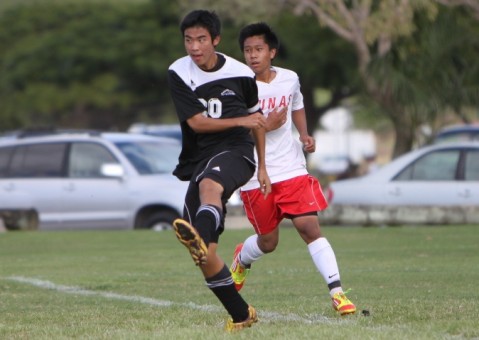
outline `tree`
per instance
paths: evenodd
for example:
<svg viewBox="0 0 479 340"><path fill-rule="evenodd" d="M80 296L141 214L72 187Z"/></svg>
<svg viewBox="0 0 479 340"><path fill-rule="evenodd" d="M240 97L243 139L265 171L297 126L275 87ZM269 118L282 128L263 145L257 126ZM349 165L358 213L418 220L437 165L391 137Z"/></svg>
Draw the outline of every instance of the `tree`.
<svg viewBox="0 0 479 340"><path fill-rule="evenodd" d="M418 126L431 121L446 107L453 107L458 115L465 116L461 114L462 104L478 105L477 86L472 85L477 79L477 68L473 50L463 41L478 35L466 25L455 25L458 15L450 16L448 20L436 21L440 8L432 1L417 1L399 0L377 1L361 0L349 2L338 0L294 1L296 14L310 9L316 16L321 24L328 27L339 36L354 45L358 58L358 69L367 93L380 107L393 123L396 134L396 142L393 153L393 157L399 156L413 147ZM477 2L472 0L438 0L451 5L466 5L473 9L476 16L479 6ZM443 41L454 43L430 45L429 37L442 34ZM443 31L443 27L453 27L454 31ZM408 39L419 44L413 46L408 43ZM471 39L476 42L470 46L477 46L477 37ZM377 64L384 66L379 73ZM425 30L427 34L422 34L421 30Z"/></svg>
<svg viewBox="0 0 479 340"><path fill-rule="evenodd" d="M479 2L476 0L435 0L439 3L444 5L453 7L456 6L463 6L471 10L472 12L473 17L477 20L479 20Z"/></svg>
<svg viewBox="0 0 479 340"><path fill-rule="evenodd" d="M179 56L182 50L181 41L178 37L178 15L175 4L168 1L145 2L117 1L47 1L6 8L0 14L0 40L0 117L0 130L36 125L46 125L108 129L123 129L137 117L155 116L158 121L169 104L167 91L166 70L170 62Z"/></svg>
<svg viewBox="0 0 479 340"><path fill-rule="evenodd" d="M358 62L358 71L364 85L365 92L371 97L391 120L393 124L396 136L396 141L393 153L393 158L412 149L416 129L418 122L417 107L406 111L402 101L398 100L397 86L392 83L388 72L371 72L370 67L373 61L380 60L387 56L395 42L402 37L410 36L414 30L414 11L425 11L430 18L434 18L438 10L430 1L419 0L415 1L401 0L374 1L366 0L349 1L339 0L299 0L293 2L296 15L301 15L308 11L314 13L320 24L330 29L340 37L354 46Z"/></svg>

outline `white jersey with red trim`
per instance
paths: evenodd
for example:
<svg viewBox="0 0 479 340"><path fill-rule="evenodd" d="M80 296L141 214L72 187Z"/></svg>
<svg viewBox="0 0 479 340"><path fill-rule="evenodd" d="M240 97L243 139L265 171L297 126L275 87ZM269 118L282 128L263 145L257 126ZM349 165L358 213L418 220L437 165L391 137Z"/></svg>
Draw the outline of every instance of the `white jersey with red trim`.
<svg viewBox="0 0 479 340"><path fill-rule="evenodd" d="M257 81L259 102L265 117L276 108L288 106L287 117L287 122L277 129L266 133L266 155L265 153L266 167L271 183L275 183L298 176L307 174L306 160L303 153L302 146L299 140L294 137L292 129L292 111L298 110L304 107L302 94L300 90L300 84L298 75L293 71L278 67L271 67L276 73L275 78L269 83ZM255 189L260 187L257 177L257 170L249 182L242 187L241 191ZM255 149L255 158L257 162L257 155Z"/></svg>

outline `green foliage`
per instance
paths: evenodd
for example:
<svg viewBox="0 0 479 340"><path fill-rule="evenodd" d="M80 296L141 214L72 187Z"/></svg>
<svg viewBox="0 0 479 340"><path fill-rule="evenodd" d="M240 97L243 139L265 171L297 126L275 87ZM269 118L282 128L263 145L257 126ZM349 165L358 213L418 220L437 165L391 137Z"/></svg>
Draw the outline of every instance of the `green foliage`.
<svg viewBox="0 0 479 340"><path fill-rule="evenodd" d="M282 49L277 64L293 69L300 74L303 83L313 87L319 87L331 89L340 88L344 86L356 86L358 79L357 80L356 56L351 46L343 40L339 39L329 30L322 29L313 17L307 15L300 17L294 15L288 12L284 12L278 18L274 27L281 39Z"/></svg>
<svg viewBox="0 0 479 340"><path fill-rule="evenodd" d="M0 130L37 121L54 122L61 117L68 122L68 115L73 111L93 109L96 113L114 109L121 126L122 117L127 115L138 106L144 107L152 113L159 113L167 97L166 70L170 62L179 56L182 50L181 40L178 36L177 22L174 22L174 5L164 6L164 2L98 1L77 2L73 1L44 1L26 6L15 6L5 10L0 17L0 26L8 28L0 31L0 96L2 123Z"/></svg>
<svg viewBox="0 0 479 340"><path fill-rule="evenodd" d="M385 58L378 59L373 62L370 68L385 94L394 100L396 112L388 113L402 115L404 122L409 122L408 128L413 131L423 124L440 125L442 114L451 107L459 116L462 108L470 106L475 107L479 104L479 65L477 61L477 49L479 45L479 25L475 20L461 9L450 9L442 8L435 21L431 23L428 17L418 15L415 20L417 26L422 27L409 37L399 41Z"/></svg>
<svg viewBox="0 0 479 340"><path fill-rule="evenodd" d="M216 1L120 0L2 0L0 7L0 131L35 125L51 125L105 129L123 129L135 121L163 122L176 120L167 89L166 69L171 62L185 53L178 26L182 16L189 10L205 6L219 12L223 22L222 40L219 50L243 61L237 42L238 31L244 24L260 20L269 22L281 38L282 46L275 64L295 70L300 76L307 112L310 129L328 106L353 103L360 112L369 111L370 118L400 116L399 128L414 130L417 125L434 120L451 107L459 115L469 107L477 108L479 67L476 61L479 31L478 24L466 10L459 8L440 7L428 0L415 1L410 7L416 9L413 22L399 28L394 37L392 51L384 57L373 61L370 70L387 95L382 103L364 92L358 77L357 52L350 43L318 24L317 18L308 11L298 17L291 9L292 4L274 0L265 1L259 10L255 1L236 1L220 4ZM389 10L372 17L366 28L373 41L390 23L387 18ZM314 107L314 92L319 88L331 91L330 102L320 108ZM391 7L395 2L374 1L372 10ZM346 103L343 98L358 93L358 99ZM344 2L349 9L354 3ZM372 52L378 46L370 46Z"/></svg>
<svg viewBox="0 0 479 340"><path fill-rule="evenodd" d="M280 231L281 241L276 251L254 264L242 293L243 297L257 308L260 321L250 329L235 334L234 339L439 339L479 337L477 326L479 299L476 283L479 279L478 226L440 226L371 228L353 227L323 227L323 232L334 248L340 269L343 288L353 288L348 295L358 308L370 310L370 317L359 314L341 318L332 309L327 287L311 261L307 247L294 229L285 224ZM0 314L0 339L65 339L80 338L105 339L232 339L222 329L226 316L224 309L205 285L203 277L184 247L178 243L173 233L144 231L73 232L9 232L0 234ZM234 246L252 233L252 229L226 230L221 239L218 254L229 263Z"/></svg>

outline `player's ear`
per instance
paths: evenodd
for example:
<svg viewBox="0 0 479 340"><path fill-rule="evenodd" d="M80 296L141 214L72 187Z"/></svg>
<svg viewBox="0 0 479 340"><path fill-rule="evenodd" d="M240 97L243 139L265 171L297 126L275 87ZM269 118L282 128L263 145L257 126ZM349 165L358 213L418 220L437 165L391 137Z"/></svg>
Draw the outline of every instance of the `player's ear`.
<svg viewBox="0 0 479 340"><path fill-rule="evenodd" d="M276 48L272 48L272 50L271 48L269 52L270 54L270 59L272 60L276 57L277 51L277 49Z"/></svg>
<svg viewBox="0 0 479 340"><path fill-rule="evenodd" d="M212 42L214 47L216 48L219 44L221 40L221 38L219 35L215 37Z"/></svg>

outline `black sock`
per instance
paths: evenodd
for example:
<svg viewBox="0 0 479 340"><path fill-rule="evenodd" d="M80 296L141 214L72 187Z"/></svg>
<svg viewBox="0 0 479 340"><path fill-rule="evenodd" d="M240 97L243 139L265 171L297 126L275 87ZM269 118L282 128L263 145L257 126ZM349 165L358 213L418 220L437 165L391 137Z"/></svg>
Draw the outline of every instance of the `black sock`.
<svg viewBox="0 0 479 340"><path fill-rule="evenodd" d="M208 287L217 297L231 316L234 322L241 322L249 318L248 305L237 291L235 287L229 270L226 265L225 265L221 271L212 277L205 280Z"/></svg>
<svg viewBox="0 0 479 340"><path fill-rule="evenodd" d="M211 240L213 234L219 226L221 221L222 215L221 209L213 205L201 205L198 210L196 214L195 220L193 225L196 227L200 235L207 246L208 246Z"/></svg>
<svg viewBox="0 0 479 340"><path fill-rule="evenodd" d="M334 288L341 287L341 283L340 280L339 280L332 282L329 284L328 285L329 290L332 290Z"/></svg>

